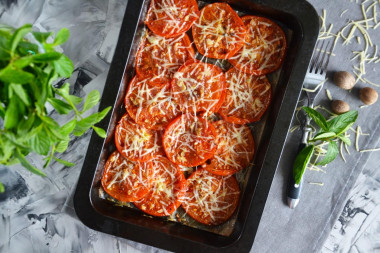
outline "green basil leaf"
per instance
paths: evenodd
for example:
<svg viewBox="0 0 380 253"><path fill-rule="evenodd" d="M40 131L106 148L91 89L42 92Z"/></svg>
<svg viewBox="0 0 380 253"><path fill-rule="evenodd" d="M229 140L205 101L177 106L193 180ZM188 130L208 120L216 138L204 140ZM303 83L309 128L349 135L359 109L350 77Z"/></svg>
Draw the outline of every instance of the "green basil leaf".
<svg viewBox="0 0 380 253"><path fill-rule="evenodd" d="M32 33L38 42L39 41L41 43L46 42L47 38L52 35L52 32L41 32L33 31Z"/></svg>
<svg viewBox="0 0 380 253"><path fill-rule="evenodd" d="M43 122L52 127L56 129L59 129L60 127L58 123L53 119L47 116L39 116L39 117Z"/></svg>
<svg viewBox="0 0 380 253"><path fill-rule="evenodd" d="M18 45L17 49L20 54L23 55L33 55L39 52L39 49L37 45L29 42L23 41L21 41Z"/></svg>
<svg viewBox="0 0 380 253"><path fill-rule="evenodd" d="M62 153L66 151L68 147L69 141L70 140L63 140L59 142L58 143L55 150L56 150L56 152Z"/></svg>
<svg viewBox="0 0 380 253"><path fill-rule="evenodd" d="M97 116L97 123L101 121L108 113L110 111L112 107L110 106L108 107L107 107L102 111L97 114L98 118Z"/></svg>
<svg viewBox="0 0 380 253"><path fill-rule="evenodd" d="M317 111L309 107L303 107L303 110L307 113L310 118L312 118L315 123L321 128L325 131L329 131L328 129L328 125L325 118Z"/></svg>
<svg viewBox="0 0 380 253"><path fill-rule="evenodd" d="M67 138L67 136L61 134L60 128L54 127L50 125L48 127L46 124L46 130L50 138L54 143L61 140L66 140Z"/></svg>
<svg viewBox="0 0 380 253"><path fill-rule="evenodd" d="M11 55L13 55L17 46L22 39L23 39L25 35L31 31L32 27L32 25L31 24L27 24L17 29L16 30L13 34L10 40L10 47Z"/></svg>
<svg viewBox="0 0 380 253"><path fill-rule="evenodd" d="M59 76L64 77L70 77L74 69L73 63L72 62L67 56L63 55L59 58L59 59L53 62L53 67L54 65L55 70Z"/></svg>
<svg viewBox="0 0 380 253"><path fill-rule="evenodd" d="M26 57L22 57L12 62L12 65L19 69L21 69L29 65L32 61L32 56L24 56Z"/></svg>
<svg viewBox="0 0 380 253"><path fill-rule="evenodd" d="M8 38L5 37L0 35L0 59L4 61L9 60L10 58L10 51L8 47Z"/></svg>
<svg viewBox="0 0 380 253"><path fill-rule="evenodd" d="M55 61L60 59L63 54L56 52L46 52L48 53L37 54L33 56L33 61L36 62L50 62Z"/></svg>
<svg viewBox="0 0 380 253"><path fill-rule="evenodd" d="M296 184L300 184L302 177L307 166L310 161L312 155L314 151L314 145L309 145L302 149L298 155L297 156L295 161L293 165L293 176Z"/></svg>
<svg viewBox="0 0 380 253"><path fill-rule="evenodd" d="M74 119L70 121L61 127L60 131L62 135L64 135L68 136L74 129L77 123L78 122Z"/></svg>
<svg viewBox="0 0 380 253"><path fill-rule="evenodd" d="M10 100L10 102L6 110L4 120L4 128L6 129L10 129L16 126L18 123L20 116L19 109L17 103L18 103L16 98L14 97L13 96Z"/></svg>
<svg viewBox="0 0 380 253"><path fill-rule="evenodd" d="M343 142L349 146L351 146L351 140L347 137L343 135L339 135L338 138L342 140Z"/></svg>
<svg viewBox="0 0 380 253"><path fill-rule="evenodd" d="M49 153L51 144L50 138L49 138L47 133L42 129L44 128L40 128L40 131L32 137L30 138L28 142L33 151L41 155L46 155Z"/></svg>
<svg viewBox="0 0 380 253"><path fill-rule="evenodd" d="M84 112L88 110L94 106L99 102L100 98L100 94L98 90L92 90L88 95L86 100L84 104L82 112Z"/></svg>
<svg viewBox="0 0 380 253"><path fill-rule="evenodd" d="M5 192L5 188L1 181L0 182L0 193L4 193Z"/></svg>
<svg viewBox="0 0 380 253"><path fill-rule="evenodd" d="M333 132L324 132L317 134L313 139L313 141L324 139L326 139L331 138L336 136L337 135Z"/></svg>
<svg viewBox="0 0 380 253"><path fill-rule="evenodd" d="M73 109L70 105L63 101L59 99L53 98L48 98L47 101L56 109L59 114L68 114Z"/></svg>
<svg viewBox="0 0 380 253"><path fill-rule="evenodd" d="M28 72L26 72L22 70L12 68L9 64L8 66L1 70L0 73L0 80L6 83L24 84L29 82L34 79L34 75Z"/></svg>
<svg viewBox="0 0 380 253"><path fill-rule="evenodd" d="M78 105L83 99L74 95L68 95L68 99L75 105Z"/></svg>
<svg viewBox="0 0 380 253"><path fill-rule="evenodd" d="M80 136L84 134L84 132L85 132L94 125L99 122L104 118L111 108L112 107L107 107L101 112L95 113L79 121L78 121L73 133L76 136Z"/></svg>
<svg viewBox="0 0 380 253"><path fill-rule="evenodd" d="M30 106L31 104L30 98L29 96L23 87L23 85L17 84L11 84L11 86L14 92L22 101L25 105Z"/></svg>
<svg viewBox="0 0 380 253"><path fill-rule="evenodd" d="M337 136L347 131L355 122L358 116L358 112L356 111L349 111L334 118L328 121L327 120L328 127L330 132L335 132Z"/></svg>
<svg viewBox="0 0 380 253"><path fill-rule="evenodd" d="M53 159L62 164L68 167L71 167L75 165L75 163L72 163L58 158L54 156L53 155Z"/></svg>
<svg viewBox="0 0 380 253"><path fill-rule="evenodd" d="M94 126L92 127L98 135L99 136L103 138L107 138L105 137L107 136L105 130L101 128Z"/></svg>
<svg viewBox="0 0 380 253"><path fill-rule="evenodd" d="M27 133L33 125L34 124L35 116L33 113L30 113L27 117L27 119L23 118L20 122L17 127L17 131L18 135L23 135Z"/></svg>
<svg viewBox="0 0 380 253"><path fill-rule="evenodd" d="M24 156L20 151L19 149L16 149L16 153L15 153L18 160L19 160L23 167L24 167L28 170L33 173L41 176L46 177L46 174L36 168L29 163Z"/></svg>
<svg viewBox="0 0 380 253"><path fill-rule="evenodd" d="M69 39L70 33L68 29L66 28L62 28L56 35L55 40L54 38L54 43L53 43L55 46L60 45L64 43Z"/></svg>
<svg viewBox="0 0 380 253"><path fill-rule="evenodd" d="M331 162L335 159L339 152L337 144L334 141L330 141L328 147L327 152L323 159L323 160L316 164L322 166L327 164Z"/></svg>

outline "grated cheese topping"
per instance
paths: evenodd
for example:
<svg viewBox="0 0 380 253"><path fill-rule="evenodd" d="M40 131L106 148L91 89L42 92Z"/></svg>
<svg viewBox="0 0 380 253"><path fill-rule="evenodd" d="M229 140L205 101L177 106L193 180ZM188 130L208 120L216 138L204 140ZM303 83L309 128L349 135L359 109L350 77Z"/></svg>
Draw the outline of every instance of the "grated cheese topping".
<svg viewBox="0 0 380 253"><path fill-rule="evenodd" d="M232 69L226 72L227 89L226 98L219 112L223 116L225 120L230 121L228 117L235 118L232 122L242 124L257 121L266 110L271 100L271 86L268 80L265 76L260 76L258 77L249 75L236 69Z"/></svg>
<svg viewBox="0 0 380 253"><path fill-rule="evenodd" d="M126 114L120 121L117 127L115 134L115 141L120 153L125 157L131 160L138 161L144 161L148 160L152 157L163 154L163 148L161 142L161 135L159 132L151 130L137 124Z"/></svg>
<svg viewBox="0 0 380 253"><path fill-rule="evenodd" d="M193 0L182 1L174 0L152 0L150 7L147 14L146 22L151 30L157 34L165 35L165 37L172 37L185 32L189 29L194 22L198 19L199 13L197 3Z"/></svg>
<svg viewBox="0 0 380 253"><path fill-rule="evenodd" d="M178 116L180 112L178 105L174 101L171 92L169 82L161 86L155 86L150 83L149 79L141 80L140 81L136 76L131 82L129 86L125 101L126 107L129 114L138 124L150 129L161 130L169 124L171 120Z"/></svg>
<svg viewBox="0 0 380 253"><path fill-rule="evenodd" d="M113 197L121 201L128 201L126 202L134 201L141 198L147 193L151 186L151 182L152 170L147 166L143 163L135 162L128 160L122 157L119 152L115 151L111 155L107 161L105 171L102 177L102 184L105 191Z"/></svg>
<svg viewBox="0 0 380 253"><path fill-rule="evenodd" d="M140 46L140 48L136 57L136 72L141 79L145 79L149 78L151 83L157 83L168 82L176 71L187 61L193 59L194 53L188 37L185 33L173 38L165 38L154 34L150 32L147 32Z"/></svg>
<svg viewBox="0 0 380 253"><path fill-rule="evenodd" d="M161 157L152 161L153 172L152 179L152 187L145 197L140 200L135 202L134 204L144 211L155 215L164 216L168 216L174 212L179 206L184 194L186 189L184 184L185 180L184 176L181 170L178 168L167 159L163 157Z"/></svg>
<svg viewBox="0 0 380 253"><path fill-rule="evenodd" d="M183 200L182 206L191 217L206 224L216 225L224 222L232 215L236 208L240 193L239 187L235 178L232 176L223 177L214 175L202 169L197 171L191 176L188 179L188 190Z"/></svg>

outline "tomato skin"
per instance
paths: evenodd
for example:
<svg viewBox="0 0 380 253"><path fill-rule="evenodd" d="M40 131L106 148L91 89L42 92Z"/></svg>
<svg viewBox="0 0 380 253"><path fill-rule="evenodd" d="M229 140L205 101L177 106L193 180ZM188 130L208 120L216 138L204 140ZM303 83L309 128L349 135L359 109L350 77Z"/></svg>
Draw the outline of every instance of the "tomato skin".
<svg viewBox="0 0 380 253"><path fill-rule="evenodd" d="M147 32L142 40L136 56L135 67L137 76L142 80L146 79L150 79L151 84L154 85L160 86L170 81L173 75L186 61L194 59L195 55L195 52L189 38L186 33L178 36L179 37L167 38L161 37L150 32Z"/></svg>
<svg viewBox="0 0 380 253"><path fill-rule="evenodd" d="M229 59L229 62L237 68L246 73L259 76L268 74L280 68L284 60L287 47L286 37L284 31L273 21L264 17L252 16L244 16L242 19L247 29L247 34L244 46L237 52L235 56ZM255 48L263 48L259 51ZM256 35L260 33L260 37Z"/></svg>
<svg viewBox="0 0 380 253"><path fill-rule="evenodd" d="M225 73L227 82L227 89L225 101L218 112L226 122L238 124L246 124L259 121L269 106L272 98L271 85L265 76L252 76L241 71L235 68L232 68Z"/></svg>
<svg viewBox="0 0 380 253"><path fill-rule="evenodd" d="M213 156L217 148L217 146L215 141L217 137L216 132L214 127L204 119L184 114L185 115L180 116L171 122L165 131L163 139L163 144L166 155L170 161L176 164L184 166L192 167L200 165L207 161L207 160Z"/></svg>
<svg viewBox="0 0 380 253"><path fill-rule="evenodd" d="M224 177L213 174L204 169L198 169L197 171L193 172L187 180L188 185L186 193L183 200L182 205L187 214L195 220L206 225L218 225L227 221L234 213L238 204L240 196L240 189L237 180L233 175L231 176ZM207 200L207 204L203 203Z"/></svg>
<svg viewBox="0 0 380 253"><path fill-rule="evenodd" d="M179 107L174 101L171 95L170 84L165 82L162 86L153 85L147 80L139 80L138 77L134 77L129 84L126 96L125 97L125 107L130 117L138 124L148 129L157 130L162 130L169 124L171 120L177 117L180 113Z"/></svg>
<svg viewBox="0 0 380 253"><path fill-rule="evenodd" d="M152 176L152 186L148 193L141 199L133 203L139 208L139 209L148 214L156 216L167 216L171 214L180 206L187 187L187 182L181 169L176 165L172 163L165 157L159 157L151 162L154 172ZM167 194L169 190L170 195Z"/></svg>
<svg viewBox="0 0 380 253"><path fill-rule="evenodd" d="M219 110L224 101L226 89L226 80L222 69L212 64L202 62L195 60L188 61L175 73L171 82L171 88L174 99L179 106L181 111L185 113L204 112L214 112Z"/></svg>
<svg viewBox="0 0 380 253"><path fill-rule="evenodd" d="M158 131L150 130L146 128L135 123L131 117L126 113L120 120L116 128L115 133L115 143L118 150L125 158L134 161L145 162L150 160L156 157L164 154L161 138L162 133ZM133 141L131 139L133 135ZM133 148L130 150L128 149Z"/></svg>
<svg viewBox="0 0 380 253"><path fill-rule="evenodd" d="M172 0L170 4L174 3L174 7L173 5L170 6L166 0L152 0L148 11L145 23L151 31L160 36L169 38L178 36L184 33L192 27L193 23L199 18L199 13L198 6L196 0ZM168 9L173 8L176 10L169 10L170 14L169 15L161 9ZM172 23L176 23L179 27L171 26ZM174 16L174 19L170 18ZM160 9L161 5L163 8ZM176 13L179 8L180 10Z"/></svg>
<svg viewBox="0 0 380 253"><path fill-rule="evenodd" d="M210 158L209 161L201 166L211 173L222 176L226 176L234 174L247 167L252 163L254 154L254 140L250 129L245 125L237 125L229 123L223 120L220 120L212 123L216 130L218 147L215 153L214 157Z"/></svg>
<svg viewBox="0 0 380 253"><path fill-rule="evenodd" d="M148 192L151 186L153 171L150 163L145 163L135 162L125 159L117 150L111 154L107 160L101 180L102 185L104 190L111 196L120 201L129 202L136 201L144 197ZM125 175L128 180L123 179ZM136 179L140 176L140 181ZM123 173L120 175L118 174Z"/></svg>
<svg viewBox="0 0 380 253"><path fill-rule="evenodd" d="M193 24L192 33L196 47L201 54L207 57L218 59L228 59L234 55L244 44L244 40L247 32L243 22L236 12L226 3L214 3L205 6L201 11L199 20ZM214 26L208 26L206 25L214 24Z"/></svg>

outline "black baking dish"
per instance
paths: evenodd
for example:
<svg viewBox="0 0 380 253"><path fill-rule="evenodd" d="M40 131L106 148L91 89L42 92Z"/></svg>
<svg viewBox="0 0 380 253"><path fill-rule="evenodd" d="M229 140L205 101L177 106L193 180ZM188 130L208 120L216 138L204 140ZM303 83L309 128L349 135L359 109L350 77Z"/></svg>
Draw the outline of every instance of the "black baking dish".
<svg viewBox="0 0 380 253"><path fill-rule="evenodd" d="M99 125L108 130L108 137L104 140L96 135L92 135L75 194L74 199L74 204L77 215L84 224L93 229L164 249L179 252L211 251L240 252L246 252L251 249L269 191L283 148L287 134L298 100L309 61L317 38L319 25L318 17L313 7L304 0L237 0L223 1L230 4L235 10L254 15L265 16L277 22L291 34L286 57L282 68L279 72L278 82L273 94L272 104L266 113L264 121L260 128L260 139L256 148L255 164L248 174L249 183L242 191L241 201L236 217L236 222L231 233L225 236L158 218L149 217L138 211L128 208L117 206L111 202L99 197L100 178L105 161L114 148L114 137L113 133L117 122L125 111L123 101L128 82L133 76L133 63L147 10L150 0L129 0L126 9L115 54L111 65L100 105L100 110L108 106L114 106L112 114L108 115Z"/></svg>

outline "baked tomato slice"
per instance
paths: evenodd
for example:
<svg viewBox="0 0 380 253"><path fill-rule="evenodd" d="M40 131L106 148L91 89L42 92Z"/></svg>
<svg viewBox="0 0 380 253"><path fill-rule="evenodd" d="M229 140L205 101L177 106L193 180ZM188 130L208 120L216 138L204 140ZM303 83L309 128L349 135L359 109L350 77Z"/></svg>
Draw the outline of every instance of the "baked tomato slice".
<svg viewBox="0 0 380 253"><path fill-rule="evenodd" d="M162 144L162 133L158 131L150 130L146 128L135 123L131 117L126 113L121 119L118 124L116 128L115 135L115 140L116 146L119 152L126 158L133 161L137 161L144 162L156 157L160 155L164 155Z"/></svg>
<svg viewBox="0 0 380 253"><path fill-rule="evenodd" d="M218 67L214 65L197 61L191 61L186 63L175 73L171 83L171 86L173 97L176 102L180 107L181 111L194 114L197 112L213 112L219 110L219 109L223 102L224 95L226 88L226 83L223 71Z"/></svg>
<svg viewBox="0 0 380 253"><path fill-rule="evenodd" d="M172 163L166 157L159 157L151 162L154 173L153 172L152 186L149 192L141 199L133 203L141 210L151 215L158 216L168 216L174 212L181 204L186 188L186 180L184 174L178 166Z"/></svg>
<svg viewBox="0 0 380 253"><path fill-rule="evenodd" d="M138 53L137 53L135 65L137 74L140 79L151 79L152 84L159 85L163 83L170 82L172 76L185 62L194 58L195 53L188 36L184 34L174 38L165 38L154 34L150 32L147 32L142 41Z"/></svg>
<svg viewBox="0 0 380 253"><path fill-rule="evenodd" d="M166 155L174 163L180 165L191 167L199 165L203 163L214 155L217 147L216 140L217 136L214 127L204 119L194 116L184 114L169 124L165 131L163 139L163 143Z"/></svg>
<svg viewBox="0 0 380 253"><path fill-rule="evenodd" d="M264 75L272 72L278 69L283 62L286 51L287 44L285 35L283 31L276 23L269 19L263 17L253 16L244 16L242 19L248 31L245 41L244 47L239 50L236 55L229 59L229 62L239 69L247 73L255 75Z"/></svg>
<svg viewBox="0 0 380 253"><path fill-rule="evenodd" d="M134 77L130 82L125 99L125 104L128 114L133 118L135 122L149 129L160 130L164 129L169 124L171 120L177 117L180 113L179 107L174 101L171 96L170 83L163 84L162 86L157 86L153 85L147 80L141 80L137 77Z"/></svg>
<svg viewBox="0 0 380 253"><path fill-rule="evenodd" d="M228 122L239 124L246 124L260 120L260 119L270 104L271 98L271 85L266 77L267 76L252 76L236 69L235 67L225 73L227 82L227 87L226 98L222 106L219 111L219 114Z"/></svg>
<svg viewBox="0 0 380 253"><path fill-rule="evenodd" d="M233 56L244 44L246 33L246 29L243 22L236 12L226 3L215 3L204 6L200 13L200 18L193 24L192 32L195 44L199 52L203 55L207 57L219 59L227 59Z"/></svg>
<svg viewBox="0 0 380 253"><path fill-rule="evenodd" d="M152 0L147 15L145 22L151 31L156 34L165 37L174 37L184 33L191 28L192 24L197 20L199 16L199 12L198 7L196 0Z"/></svg>
<svg viewBox="0 0 380 253"><path fill-rule="evenodd" d="M148 163L134 162L124 158L117 150L111 154L106 163L101 181L104 190L111 196L120 201L130 202L138 200L145 196L151 188L151 184L153 173L151 166Z"/></svg>
<svg viewBox="0 0 380 253"><path fill-rule="evenodd" d="M218 225L228 220L236 210L240 195L240 189L237 181L233 175L225 177L213 174L204 169L199 169L192 174L187 180L188 187L184 198L182 202L182 206L188 215L199 222L208 225Z"/></svg>
<svg viewBox="0 0 380 253"><path fill-rule="evenodd" d="M254 140L250 129L245 125L238 125L227 122L223 120L220 120L212 123L216 130L218 147L214 156L201 166L213 174L224 176L231 175L249 166L253 160L254 150Z"/></svg>

